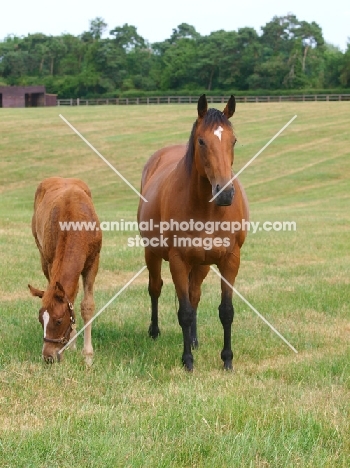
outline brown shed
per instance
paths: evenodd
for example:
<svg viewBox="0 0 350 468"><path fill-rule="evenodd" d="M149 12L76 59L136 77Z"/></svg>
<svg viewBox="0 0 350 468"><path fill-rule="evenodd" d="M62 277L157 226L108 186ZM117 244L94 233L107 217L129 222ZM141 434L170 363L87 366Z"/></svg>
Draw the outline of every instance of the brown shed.
<svg viewBox="0 0 350 468"><path fill-rule="evenodd" d="M45 94L45 106L57 106L57 95L55 94Z"/></svg>
<svg viewBox="0 0 350 468"><path fill-rule="evenodd" d="M57 95L46 95L46 91L44 86L17 87L15 86L6 86L4 87L0 87L0 107L8 108L23 107L33 107L48 106L57 105Z"/></svg>

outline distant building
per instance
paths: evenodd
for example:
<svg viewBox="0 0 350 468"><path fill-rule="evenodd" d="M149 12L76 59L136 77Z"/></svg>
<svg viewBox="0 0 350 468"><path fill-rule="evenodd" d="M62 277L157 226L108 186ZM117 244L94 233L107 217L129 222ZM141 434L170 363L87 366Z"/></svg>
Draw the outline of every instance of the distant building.
<svg viewBox="0 0 350 468"><path fill-rule="evenodd" d="M46 94L46 90L44 86L16 87L18 86L6 86L4 87L0 87L0 107L7 108L39 107L46 106L57 106L57 95L50 94Z"/></svg>

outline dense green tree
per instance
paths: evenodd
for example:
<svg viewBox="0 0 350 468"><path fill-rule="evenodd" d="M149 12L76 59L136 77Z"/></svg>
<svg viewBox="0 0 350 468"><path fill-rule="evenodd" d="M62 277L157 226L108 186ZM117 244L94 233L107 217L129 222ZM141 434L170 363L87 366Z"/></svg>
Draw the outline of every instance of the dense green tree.
<svg viewBox="0 0 350 468"><path fill-rule="evenodd" d="M49 92L58 93L60 97L79 97L97 95L106 93L113 94L131 90L148 91L214 90L225 92L261 89L265 90L319 88L350 86L350 45L345 53L330 44L325 44L320 26L314 22L300 21L293 13L281 17L276 16L263 27L260 35L252 28L242 28L237 31L216 31L204 36L200 35L192 24L182 23L172 30L170 37L161 42L151 44L139 34L135 26L127 24L115 27L106 36L107 24L103 18L97 17L90 21L89 29L78 36L63 34L59 36L49 36L39 33L22 37L8 36L0 44L0 81L10 85L21 84L45 84Z"/></svg>
<svg viewBox="0 0 350 468"><path fill-rule="evenodd" d="M178 28L174 28L171 36L169 40L171 44L175 43L180 39L186 38L189 39L194 39L196 40L200 38L200 34L196 31L195 27L186 23L181 23L181 24L176 27Z"/></svg>
<svg viewBox="0 0 350 468"><path fill-rule="evenodd" d="M94 40L100 40L104 31L107 29L107 23L105 23L104 19L100 17L96 17L95 19L90 21L90 32L93 39Z"/></svg>
<svg viewBox="0 0 350 468"><path fill-rule="evenodd" d="M93 62L95 65L96 71L113 83L114 88L120 88L124 79L127 77L127 63L125 50L121 47L117 46L114 41L110 39L103 40L105 41L100 41L97 47L91 52L93 55Z"/></svg>
<svg viewBox="0 0 350 468"><path fill-rule="evenodd" d="M195 68L197 77L197 83L208 90L221 87L225 88L229 85L233 85L238 77L239 72L239 68L235 54L238 48L238 34L234 31L228 32L222 30L211 33L210 35L201 37L197 42L197 59L195 64Z"/></svg>
<svg viewBox="0 0 350 468"><path fill-rule="evenodd" d="M9 84L15 84L16 80L26 74L26 64L28 56L27 52L21 51L9 51L4 57L1 63L1 68L2 76L8 80Z"/></svg>
<svg viewBox="0 0 350 468"><path fill-rule="evenodd" d="M334 46L330 44L324 44L323 63L323 74L322 72L323 80L323 86L333 88L340 86L341 84L340 80L342 63L343 61L344 55L339 48Z"/></svg>
<svg viewBox="0 0 350 468"><path fill-rule="evenodd" d="M59 75L78 75L82 70L82 68L84 57L88 48L88 44L81 39L81 37L76 37L69 34L65 34L61 36L64 46L65 44L66 52L59 62Z"/></svg>
<svg viewBox="0 0 350 468"><path fill-rule="evenodd" d="M346 87L350 86L350 40L347 45L347 49L344 55L342 63L340 67L340 81L342 85L342 86Z"/></svg>
<svg viewBox="0 0 350 468"><path fill-rule="evenodd" d="M261 59L262 47L259 41L259 37L256 31L252 28L243 28L238 30L235 47L232 53L233 60L231 60L232 65L231 66L232 70L229 79L230 80L234 79L234 84L236 89L246 90L250 88L250 78L255 72L256 66L260 59ZM225 84L230 84L227 80Z"/></svg>
<svg viewBox="0 0 350 468"><path fill-rule="evenodd" d="M162 56L163 67L160 85L162 89L173 89L190 87L196 83L195 67L197 48L197 44L193 39L185 38L180 38L168 48L166 50Z"/></svg>
<svg viewBox="0 0 350 468"><path fill-rule="evenodd" d="M125 53L129 52L137 48L146 48L146 42L143 37L138 34L135 26L130 25L126 23L121 27L116 27L110 31L110 35L114 36L114 41L117 47L124 49Z"/></svg>

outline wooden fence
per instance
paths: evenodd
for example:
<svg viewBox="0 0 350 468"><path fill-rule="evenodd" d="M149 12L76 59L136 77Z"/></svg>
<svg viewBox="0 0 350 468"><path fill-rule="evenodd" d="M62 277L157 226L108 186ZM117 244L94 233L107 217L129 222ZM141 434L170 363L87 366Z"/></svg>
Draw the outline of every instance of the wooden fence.
<svg viewBox="0 0 350 468"><path fill-rule="evenodd" d="M163 104L186 104L197 103L198 99L198 96L159 96L155 97L118 98L81 99L57 99L57 106L98 105L140 105ZM295 102L344 101L350 101L350 94L320 94L316 95L301 95L279 96L236 96L236 102L251 103ZM223 103L227 101L230 96L207 96L208 103Z"/></svg>

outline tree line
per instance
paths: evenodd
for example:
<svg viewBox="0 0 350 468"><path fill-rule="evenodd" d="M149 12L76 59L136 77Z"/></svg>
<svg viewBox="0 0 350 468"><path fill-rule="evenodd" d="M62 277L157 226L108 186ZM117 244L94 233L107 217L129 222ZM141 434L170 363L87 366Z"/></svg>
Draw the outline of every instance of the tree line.
<svg viewBox="0 0 350 468"><path fill-rule="evenodd" d="M61 98L107 96L111 97L130 94L197 93L201 91L222 93L236 91L244 92L306 90L321 90L350 87L350 42L345 52L324 41L322 30L316 22L299 21L295 15L277 16L261 28L260 35L255 29L247 27L232 31L219 30L203 36L197 32L194 26L184 23L174 28L170 37L162 42L150 43L137 33L137 27L127 24L110 29L106 38L107 23L100 17L90 21L89 30L77 36L65 33L59 36L48 36L41 33L29 34L23 37L9 36L0 42L0 85L46 85L47 92L57 94Z"/></svg>

